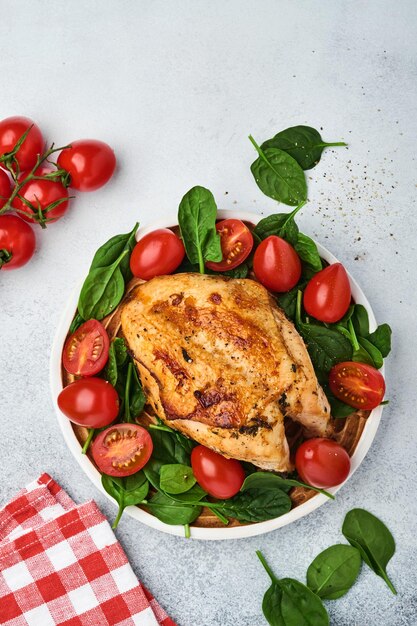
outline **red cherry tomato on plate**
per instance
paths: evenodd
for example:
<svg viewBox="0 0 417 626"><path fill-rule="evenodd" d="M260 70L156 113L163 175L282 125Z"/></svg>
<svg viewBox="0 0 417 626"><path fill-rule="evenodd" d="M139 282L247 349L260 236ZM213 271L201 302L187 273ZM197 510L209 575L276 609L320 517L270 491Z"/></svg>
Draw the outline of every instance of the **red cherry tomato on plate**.
<svg viewBox="0 0 417 626"><path fill-rule="evenodd" d="M28 129L32 126L26 138L17 152L15 158L18 162L20 171L31 170L36 163L38 155L43 152L44 142L40 129L33 121L25 117L15 116L4 119L0 122L0 157L12 151L18 141Z"/></svg>
<svg viewBox="0 0 417 626"><path fill-rule="evenodd" d="M5 270L9 270L16 269L26 264L30 259L34 253L36 242L34 232L30 226L15 215L6 214L0 216L0 269Z"/></svg>
<svg viewBox="0 0 417 626"><path fill-rule="evenodd" d="M300 258L293 247L283 239L272 234L261 242L255 252L253 269L258 281L268 289L275 292L286 292L293 288L298 282L300 278L302 269Z"/></svg>
<svg viewBox="0 0 417 626"><path fill-rule="evenodd" d="M89 139L73 141L68 148L64 149L60 154L57 161L60 168L66 170L71 175L70 187L83 191L92 191L101 187L106 184L113 174L116 166L116 160L114 152L109 145L101 141Z"/></svg>
<svg viewBox="0 0 417 626"><path fill-rule="evenodd" d="M144 280L149 280L157 276L169 274L176 270L181 263L185 255L185 251L184 246L180 238L172 231L168 229L158 229L146 235L140 239L133 250L130 260L130 267L133 274L138 277Z"/></svg>
<svg viewBox="0 0 417 626"><path fill-rule="evenodd" d="M0 209L5 205L11 194L11 183L9 178L7 174L4 170L0 169Z"/></svg>
<svg viewBox="0 0 417 626"><path fill-rule="evenodd" d="M38 222L30 215L39 215L39 208L42 212L43 217L51 223L56 221L65 214L69 206L68 193L67 189L60 180L39 180L35 179L28 182L20 190L19 195L32 205L32 207L26 205L24 201L17 196L13 201L13 207L27 213L25 214L19 212L19 216L26 221L32 223ZM41 167L36 171L36 175L41 176L53 171L47 168ZM51 204L58 203L52 208L48 208ZM24 179L24 173L20 178Z"/></svg>
<svg viewBox="0 0 417 626"><path fill-rule="evenodd" d="M199 485L212 496L219 499L226 499L236 495L239 491L245 479L245 474L242 465L236 460L232 459L228 459L214 451L202 445L198 445L192 450L191 457L191 463L194 474Z"/></svg>
<svg viewBox="0 0 417 626"><path fill-rule="evenodd" d="M92 376L100 372L103 368L108 360L109 348L109 338L105 329L99 321L91 319L80 326L66 341L63 352L63 364L68 373L79 376Z"/></svg>
<svg viewBox="0 0 417 626"><path fill-rule="evenodd" d="M376 369L369 365L357 362L341 362L332 368L329 375L329 385L332 392L336 397L350 406L358 409L371 410L377 407L383 399L385 392L385 382L381 373Z"/></svg>
<svg viewBox="0 0 417 626"><path fill-rule="evenodd" d="M307 314L321 321L328 323L333 323L338 321L344 316L348 309L351 301L351 290L348 276L346 271L341 263L335 263L322 270L313 276L305 289L303 303Z"/></svg>
<svg viewBox="0 0 417 626"><path fill-rule="evenodd" d="M242 263L249 255L253 246L253 237L249 229L241 220L233 219L227 219L216 223L216 231L220 234L223 257L222 261L218 262L207 262L206 267L214 271L223 272L233 269Z"/></svg>
<svg viewBox="0 0 417 626"><path fill-rule="evenodd" d="M146 465L152 453L153 447L153 443L151 437L146 429L138 425L125 423L112 426L103 431L97 436L92 445L92 454L94 460L101 472L111 476L120 477L128 476L134 474Z"/></svg>
<svg viewBox="0 0 417 626"><path fill-rule="evenodd" d="M322 488L326 488L335 486L343 482L349 474L350 468L350 458L345 449L333 440L322 438L313 438L302 443L297 450L295 458L295 463L297 471L303 481L315 487Z"/></svg>
<svg viewBox="0 0 417 626"><path fill-rule="evenodd" d="M117 417L119 410L119 398L117 393L113 386L103 379L91 377L77 380L66 387L61 391L58 397L58 405L61 411L74 423L90 428L101 428L108 425Z"/></svg>

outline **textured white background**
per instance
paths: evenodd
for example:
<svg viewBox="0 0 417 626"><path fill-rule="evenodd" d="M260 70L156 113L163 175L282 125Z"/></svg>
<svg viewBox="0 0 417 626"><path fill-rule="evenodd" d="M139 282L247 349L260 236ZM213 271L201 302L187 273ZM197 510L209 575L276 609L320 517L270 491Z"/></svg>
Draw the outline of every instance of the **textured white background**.
<svg viewBox="0 0 417 626"><path fill-rule="evenodd" d="M97 247L111 235L129 230L137 219L144 223L175 210L185 190L199 183L212 189L220 207L271 213L277 207L258 190L248 168L255 156L247 137L250 131L260 141L290 125L305 123L322 128L325 140L347 140L350 148L326 153L318 167L309 173L309 203L298 218L301 228L329 247L355 276L370 299L379 320L392 323L395 346L387 364L389 405L368 458L335 500L300 522L262 537L225 543L204 543L167 536L124 517L117 533L136 571L181 626L256 626L264 624L260 602L269 582L254 553L260 547L279 575L303 578L309 563L320 550L342 539L340 528L346 511L360 505L380 516L394 532L398 548L388 570L400 593L394 598L382 581L365 566L356 585L345 598L326 604L336 626L405 626L417 624L416 513L416 263L416 150L417 6L415 1L237 1L61 1L39 0L12 2L0 1L0 118L15 114L27 114L40 124L48 140L61 144L87 135L109 141L118 155L118 170L110 185L92 194L78 195L65 218L38 235L38 253L29 266L17 272L0 273L0 435L2 458L0 465L0 503L43 470L51 473L78 502L93 497L111 518L116 511L93 487L63 444L50 399L48 377L49 355L57 321L75 283L83 276Z"/></svg>

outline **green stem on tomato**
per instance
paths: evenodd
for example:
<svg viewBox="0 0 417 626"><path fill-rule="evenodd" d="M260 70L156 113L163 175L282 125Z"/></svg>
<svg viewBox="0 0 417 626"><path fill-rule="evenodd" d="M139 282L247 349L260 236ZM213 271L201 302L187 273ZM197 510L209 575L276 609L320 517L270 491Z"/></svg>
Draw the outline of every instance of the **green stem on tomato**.
<svg viewBox="0 0 417 626"><path fill-rule="evenodd" d="M9 250L5 249L0 249L0 269L5 264L11 261L13 255Z"/></svg>
<svg viewBox="0 0 417 626"><path fill-rule="evenodd" d="M94 428L90 428L92 429L89 429L88 437L87 438L82 449L82 454L86 454L95 433L95 429Z"/></svg>

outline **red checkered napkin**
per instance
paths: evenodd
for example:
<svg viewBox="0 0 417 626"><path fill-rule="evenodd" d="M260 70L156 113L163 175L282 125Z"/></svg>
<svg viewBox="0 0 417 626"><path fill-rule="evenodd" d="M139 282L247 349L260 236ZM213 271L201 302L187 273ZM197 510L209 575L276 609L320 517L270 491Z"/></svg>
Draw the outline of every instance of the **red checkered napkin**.
<svg viewBox="0 0 417 626"><path fill-rule="evenodd" d="M0 511L0 623L9 626L134 626L176 626L147 590L139 583L106 519L93 501L77 506L50 476L45 474L22 491Z"/></svg>

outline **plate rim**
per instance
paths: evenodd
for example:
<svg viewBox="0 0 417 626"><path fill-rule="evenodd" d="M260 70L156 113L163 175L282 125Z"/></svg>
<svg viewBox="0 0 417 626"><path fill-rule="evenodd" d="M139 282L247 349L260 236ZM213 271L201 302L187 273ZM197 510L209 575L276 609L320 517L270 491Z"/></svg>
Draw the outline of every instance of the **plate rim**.
<svg viewBox="0 0 417 626"><path fill-rule="evenodd" d="M94 485L103 494L117 507L115 500L102 488L101 475L86 455L81 455L81 446L68 419L60 410L57 403L57 397L63 388L61 373L61 358L63 345L77 304L79 294L83 280L80 280L73 290L61 315L54 337L51 351L49 376L52 399L57 419L66 444L84 472ZM320 493L283 515L263 522L229 528L207 528L191 526L191 538L206 540L224 540L245 538L260 535L290 524L314 511L330 499ZM365 458L375 437L382 415L383 406L380 405L370 413L354 453L351 458L351 470L346 480L336 487L329 489L332 494L336 494L348 481ZM125 513L152 528L172 535L184 537L183 526L165 524L149 513L135 506L126 507ZM378 326L370 303L359 285L352 275L348 272L353 297L356 303L363 304L368 312L371 332ZM168 215L137 229L136 236L137 240L155 229L171 227L178 222L176 213ZM264 217L257 213L237 210L218 210L218 218L223 219L235 218L254 223L258 222ZM327 248L314 239L321 256L330 263L341 262ZM384 374L384 366L379 370Z"/></svg>

